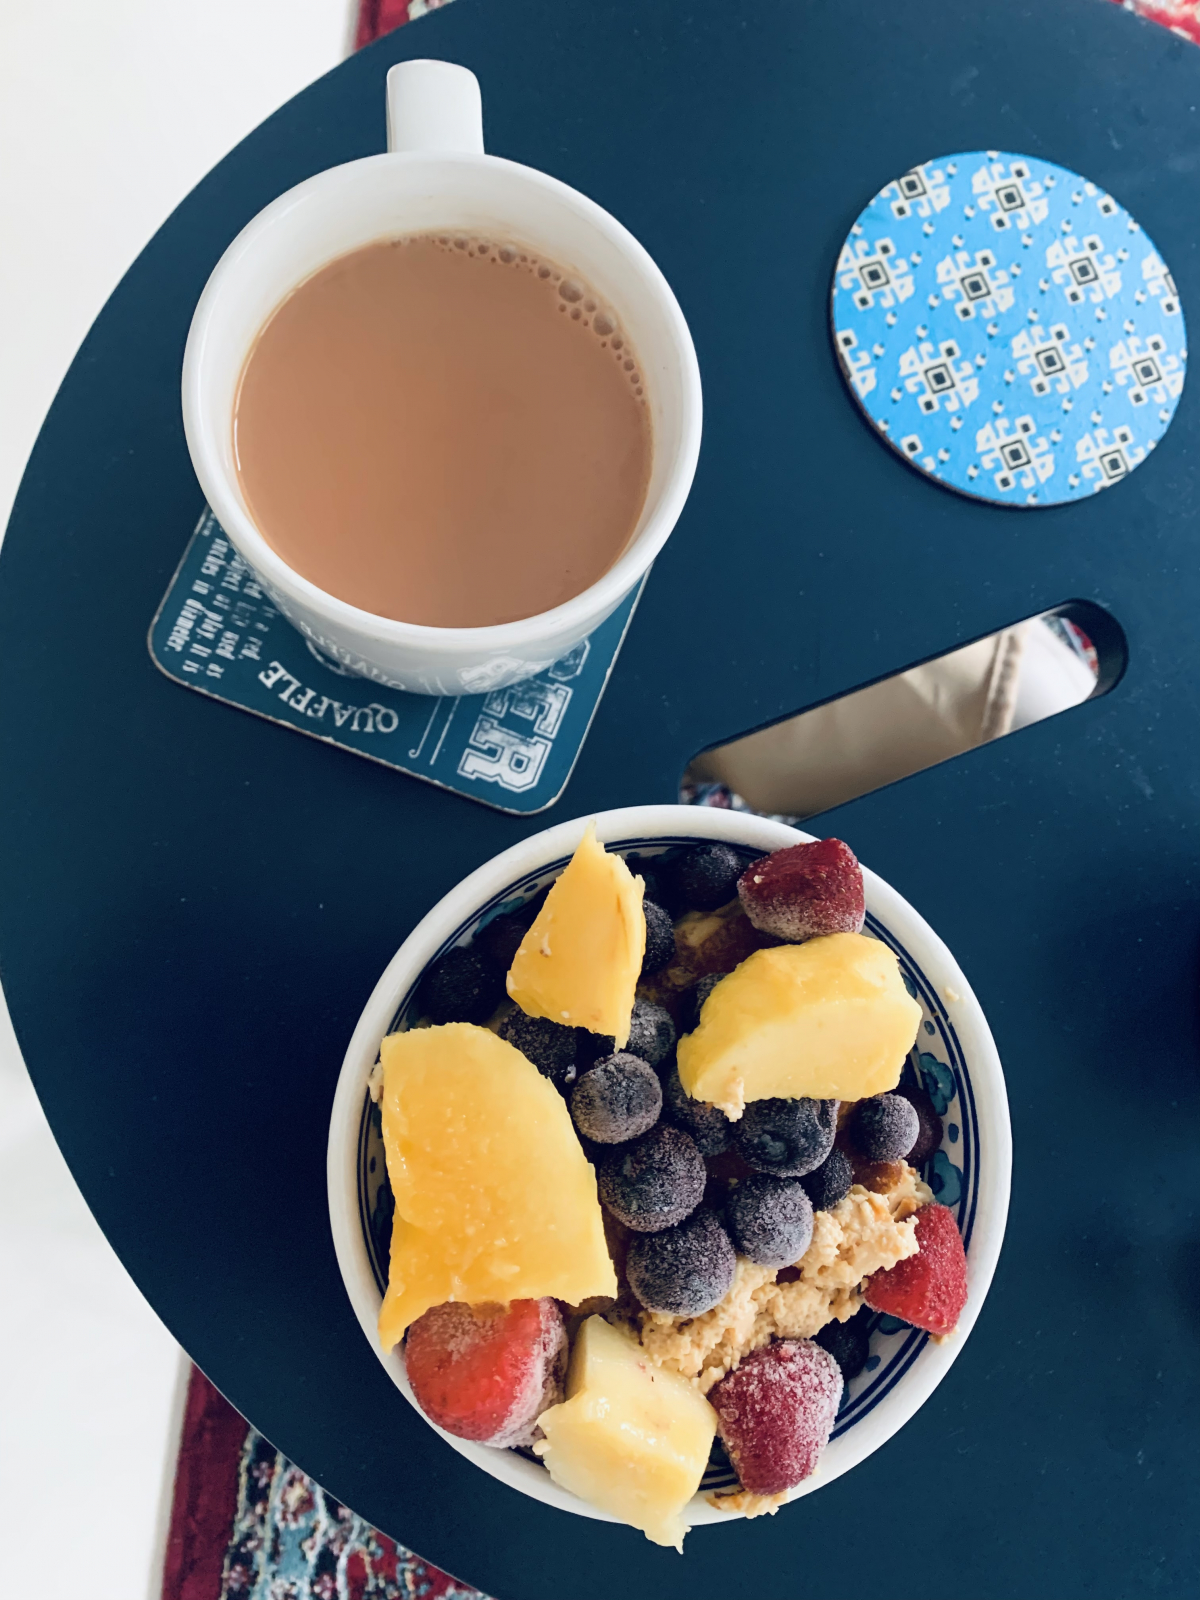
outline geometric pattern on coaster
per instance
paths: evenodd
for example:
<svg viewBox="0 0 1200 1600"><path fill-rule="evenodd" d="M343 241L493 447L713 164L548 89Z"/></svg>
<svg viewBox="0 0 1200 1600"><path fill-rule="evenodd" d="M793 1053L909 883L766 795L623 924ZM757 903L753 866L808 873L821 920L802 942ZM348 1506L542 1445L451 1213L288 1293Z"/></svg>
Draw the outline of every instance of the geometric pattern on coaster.
<svg viewBox="0 0 1200 1600"><path fill-rule="evenodd" d="M527 816L552 806L566 786L602 696L643 586L639 585L590 636L547 670L508 688L462 697L422 696L388 688L348 672L301 635L271 603L213 515L205 509L148 632L151 659L168 678L209 697L506 812Z"/></svg>
<svg viewBox="0 0 1200 1600"><path fill-rule="evenodd" d="M839 363L850 390L875 429L912 465L948 488L1002 505L1037 507L1076 500L1116 484L1142 462L1166 431L1182 391L1186 369L1186 336L1183 310L1168 268L1135 219L1111 196L1084 178L1042 159L995 151L974 151L929 160L886 186L860 214L840 252L831 293L831 324Z"/></svg>

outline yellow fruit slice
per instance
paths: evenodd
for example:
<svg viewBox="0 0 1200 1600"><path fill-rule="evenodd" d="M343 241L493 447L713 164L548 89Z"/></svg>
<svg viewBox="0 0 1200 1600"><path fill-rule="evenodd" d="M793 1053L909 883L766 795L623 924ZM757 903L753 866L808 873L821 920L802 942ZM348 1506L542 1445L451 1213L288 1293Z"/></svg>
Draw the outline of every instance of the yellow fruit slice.
<svg viewBox="0 0 1200 1600"><path fill-rule="evenodd" d="M717 1105L734 1119L741 1116L746 1102L771 1097L855 1100L894 1089L917 1033L922 1011L906 990L895 955L882 942L856 933L840 933L755 952L714 988L703 1007L699 1027L679 1042L678 1065L681 1083L690 1096Z"/></svg>
<svg viewBox="0 0 1200 1600"><path fill-rule="evenodd" d="M507 977L508 994L526 1014L612 1036L619 1050L627 1043L635 990L645 952L645 924L642 880L632 875L619 855L606 852L597 840L592 822L519 947Z"/></svg>
<svg viewBox="0 0 1200 1600"><path fill-rule="evenodd" d="M565 1401L541 1414L539 1421L546 1437L536 1448L554 1481L596 1507L643 1531L653 1542L680 1550L689 1525L681 1513L699 1488L716 1430L716 1415L711 1405L687 1379L651 1364L639 1343L595 1315L583 1323L573 1347Z"/></svg>
<svg viewBox="0 0 1200 1600"><path fill-rule="evenodd" d="M383 1069L382 1126L389 1178L395 1199L389 1281L378 1323L382 1347L391 1349L411 1322L432 1306L453 1300L474 1304L551 1296L575 1305L591 1295L616 1295L616 1277L606 1246L594 1171L586 1159L562 1096L517 1049L485 1028L458 1023L390 1035L380 1045Z"/></svg>

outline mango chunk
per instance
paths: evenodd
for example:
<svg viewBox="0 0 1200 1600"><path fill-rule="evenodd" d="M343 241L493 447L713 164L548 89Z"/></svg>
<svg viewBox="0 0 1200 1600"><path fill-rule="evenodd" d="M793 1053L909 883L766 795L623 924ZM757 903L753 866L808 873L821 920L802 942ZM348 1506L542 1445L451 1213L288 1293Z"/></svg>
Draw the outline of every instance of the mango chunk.
<svg viewBox="0 0 1200 1600"><path fill-rule="evenodd" d="M636 987L645 953L645 919L642 907L643 881L632 875L619 855L606 852L597 840L593 822L555 885L518 949L507 977L508 994L526 1014L612 1036L619 1050L627 1043Z"/></svg>
<svg viewBox="0 0 1200 1600"><path fill-rule="evenodd" d="M562 1096L516 1048L485 1028L456 1023L390 1035L380 1045L383 1069L382 1126L388 1173L395 1200L388 1287L378 1320L381 1345L390 1350L412 1322L431 1307L451 1300L475 1304L553 1297L575 1304L593 1295L616 1295L616 1276L606 1246L594 1171L585 1157Z"/></svg>
<svg viewBox="0 0 1200 1600"><path fill-rule="evenodd" d="M894 1089L919 1028L921 1009L905 988L896 956L880 941L855 933L839 933L753 953L713 989L703 1007L698 1028L679 1042L678 1067L682 1087L694 1098L715 1104L734 1120L741 1117L746 1101L775 1097L855 1100Z"/></svg>
<svg viewBox="0 0 1200 1600"><path fill-rule="evenodd" d="M716 1414L711 1405L687 1379L652 1364L639 1344L595 1315L585 1321L576 1338L567 1379L567 1400L541 1414L539 1422L547 1438L535 1447L555 1482L591 1504L644 1532L651 1541L680 1550L689 1525L681 1514L700 1486L716 1430Z"/></svg>

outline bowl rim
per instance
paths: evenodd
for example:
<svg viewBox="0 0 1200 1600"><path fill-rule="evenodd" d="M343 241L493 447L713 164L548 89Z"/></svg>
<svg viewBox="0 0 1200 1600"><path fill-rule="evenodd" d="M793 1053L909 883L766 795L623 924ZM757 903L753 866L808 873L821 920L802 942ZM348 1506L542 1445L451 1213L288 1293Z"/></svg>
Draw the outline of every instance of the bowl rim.
<svg viewBox="0 0 1200 1600"><path fill-rule="evenodd" d="M339 1075L330 1122L327 1162L330 1225L343 1282L363 1332L388 1375L432 1431L494 1478L548 1505L603 1521L617 1521L557 1486L541 1466L516 1454L457 1438L434 1425L421 1411L408 1385L400 1348L386 1354L380 1349L375 1326L381 1299L362 1235L358 1201L358 1146L366 1083L385 1032L426 966L461 925L473 919L501 889L571 853L592 821L602 844L643 843L652 838L722 842L767 851L814 839L813 834L753 813L686 805L649 805L589 813L531 835L483 863L443 896L412 929L378 980L353 1032ZM883 1445L921 1408L956 1360L979 1315L997 1264L1005 1230L1011 1177L1011 1130L1003 1071L991 1032L974 992L946 945L902 895L864 866L867 910L917 961L946 1014L967 1063L979 1130L979 1176L968 1257L968 1300L955 1335L940 1344L927 1339L888 1392L840 1438L831 1442L814 1473L786 1497L796 1500L849 1471ZM686 1511L693 1527L733 1521L740 1513L716 1509L698 1492Z"/></svg>

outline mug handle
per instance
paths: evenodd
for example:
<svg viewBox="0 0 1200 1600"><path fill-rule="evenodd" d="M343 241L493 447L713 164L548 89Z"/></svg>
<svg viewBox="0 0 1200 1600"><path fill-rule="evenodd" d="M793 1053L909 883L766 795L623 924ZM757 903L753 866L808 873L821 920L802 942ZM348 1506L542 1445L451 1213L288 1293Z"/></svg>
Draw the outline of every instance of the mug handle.
<svg viewBox="0 0 1200 1600"><path fill-rule="evenodd" d="M387 151L395 153L459 153L480 155L484 152L480 85L474 74L464 67L440 60L424 59L398 63L389 70L386 81Z"/></svg>

